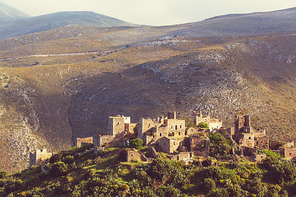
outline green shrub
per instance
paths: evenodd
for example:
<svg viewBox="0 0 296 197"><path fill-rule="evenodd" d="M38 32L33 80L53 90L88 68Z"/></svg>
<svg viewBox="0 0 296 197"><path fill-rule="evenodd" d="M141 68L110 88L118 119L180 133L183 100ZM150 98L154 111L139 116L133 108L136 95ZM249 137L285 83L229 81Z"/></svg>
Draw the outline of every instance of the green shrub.
<svg viewBox="0 0 296 197"><path fill-rule="evenodd" d="M132 139L130 142L130 146L134 148L138 148L136 149L142 148L143 144L143 140L138 138L134 138L136 139Z"/></svg>
<svg viewBox="0 0 296 197"><path fill-rule="evenodd" d="M74 161L74 156L70 155L67 156L63 158L63 162L67 164L72 164Z"/></svg>
<svg viewBox="0 0 296 197"><path fill-rule="evenodd" d="M126 161L127 157L127 150L121 150L118 155L118 160L121 161Z"/></svg>
<svg viewBox="0 0 296 197"><path fill-rule="evenodd" d="M2 179L6 177L7 176L7 172L5 171L0 171L0 179Z"/></svg>
<svg viewBox="0 0 296 197"><path fill-rule="evenodd" d="M170 186L162 186L157 189L156 192L155 192L158 197L175 197L180 196L180 191L172 186L173 185L168 185Z"/></svg>
<svg viewBox="0 0 296 197"><path fill-rule="evenodd" d="M60 151L58 154L54 154L50 159L49 162L51 163L55 163L61 161L62 157L62 153Z"/></svg>
<svg viewBox="0 0 296 197"><path fill-rule="evenodd" d="M50 170L50 174L53 174L51 175L58 177L56 176L61 176L65 174L67 171L67 167L65 163L63 162L57 162L53 164Z"/></svg>
<svg viewBox="0 0 296 197"><path fill-rule="evenodd" d="M214 180L217 184L218 180L219 180L223 178L223 176L221 168L217 166L209 166L211 167L207 167L203 168L198 172L197 177L202 180L205 180L206 178L210 178Z"/></svg>
<svg viewBox="0 0 296 197"><path fill-rule="evenodd" d="M209 125L206 123L202 122L200 123L199 123L198 127L202 128L209 129Z"/></svg>
<svg viewBox="0 0 296 197"><path fill-rule="evenodd" d="M158 180L160 180L165 176L169 177L173 172L175 167L173 162L165 158L159 157L155 159L154 159L149 167L148 171L147 171L150 176Z"/></svg>
<svg viewBox="0 0 296 197"><path fill-rule="evenodd" d="M216 188L218 189L214 190L211 196L212 197L229 197L229 194L226 188Z"/></svg>
<svg viewBox="0 0 296 197"><path fill-rule="evenodd" d="M206 178L205 180L204 178L203 188L206 193L210 193L211 192L215 189L216 189L216 184L214 180L210 178Z"/></svg>

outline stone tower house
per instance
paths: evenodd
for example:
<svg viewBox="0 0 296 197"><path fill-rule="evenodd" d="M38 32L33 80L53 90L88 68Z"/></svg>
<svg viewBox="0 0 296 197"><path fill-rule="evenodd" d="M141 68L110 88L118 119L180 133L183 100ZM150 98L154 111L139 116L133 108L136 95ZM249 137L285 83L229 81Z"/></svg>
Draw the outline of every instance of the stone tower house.
<svg viewBox="0 0 296 197"><path fill-rule="evenodd" d="M176 117L176 112L172 113L168 112L168 117L159 117L156 119L152 119L148 118L148 119L141 118L139 124L138 134L138 138L142 139L144 143L144 145L147 145L153 142L157 142L160 138L172 136L170 137L177 137L181 138L185 137L185 120L178 120Z"/></svg>
<svg viewBox="0 0 296 197"><path fill-rule="evenodd" d="M251 122L250 115L246 115L244 116L236 116L235 119L235 133L243 132L246 133L251 133Z"/></svg>
<svg viewBox="0 0 296 197"><path fill-rule="evenodd" d="M37 165L41 164L44 160L48 159L54 154L52 153L48 153L46 149L42 149L44 150L36 150L35 153L30 152L29 166Z"/></svg>

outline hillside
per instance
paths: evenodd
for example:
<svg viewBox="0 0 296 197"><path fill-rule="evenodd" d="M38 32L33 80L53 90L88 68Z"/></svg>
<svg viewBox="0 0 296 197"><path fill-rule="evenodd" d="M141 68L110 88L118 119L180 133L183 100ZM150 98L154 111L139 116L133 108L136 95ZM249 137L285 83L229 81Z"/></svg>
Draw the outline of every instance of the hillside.
<svg viewBox="0 0 296 197"><path fill-rule="evenodd" d="M252 17L274 18L274 23L265 23L269 26L263 31L278 32L276 17L284 20L289 12L292 19L295 9L276 12L223 16L196 23L162 27L101 27L74 25L66 26L0 41L0 121L0 143L2 147L0 154L0 168L12 172L27 167L29 152L44 148L55 151L70 149L77 137L91 136L97 133L106 133L108 116L119 114L131 116L133 122L138 122L140 117L155 117L163 115L170 111L178 111L180 116L193 118L194 113L201 110L216 118L222 119L225 127L232 126L235 114L246 113L252 116L253 127L267 128L267 134L272 138L284 140L295 139L296 103L295 53L296 31L235 37L219 35L220 30L211 36L199 37L199 25L209 23L214 27L218 24L232 24L231 20L237 19L250 21L244 25L249 26ZM293 28L288 19L284 24L283 32ZM83 12L82 15L97 18L98 14ZM257 34L261 23L254 23L256 31L247 33ZM67 15L72 13L58 13L50 16ZM244 35L241 31L231 35ZM227 29L222 35L230 33ZM77 17L81 12L73 13ZM83 20L79 17L73 20Z"/></svg>
<svg viewBox="0 0 296 197"><path fill-rule="evenodd" d="M170 35L191 36L201 37L216 36L243 36L263 34L270 33L281 32L285 32L296 31L296 27L294 22L296 18L296 8L291 8L289 9L270 12L255 13L245 14L234 14L214 17L206 20L188 24L181 30L175 31Z"/></svg>
<svg viewBox="0 0 296 197"><path fill-rule="evenodd" d="M126 156L130 150L135 154L142 153L146 155L151 155L151 151L146 147L138 149L133 149L125 147L107 147L94 153L92 148L89 147L75 147L68 151L54 155L44 164L33 166L20 172L12 174L8 176L5 172L0 171L0 196L26 196L28 197L39 196L143 196L164 197L169 196L173 197L204 196L214 197L229 196L289 196L295 194L295 179L296 171L295 164L282 158L277 154L271 151L264 151L268 155L262 164L247 161L245 158L228 154L228 161L219 162L213 157L204 158L200 157L195 157L191 159L189 163L182 161L175 161L166 159L165 154L159 153L159 157L150 162L143 162L136 159L126 163Z"/></svg>
<svg viewBox="0 0 296 197"><path fill-rule="evenodd" d="M174 110L179 112L180 116L193 117L194 112L200 109L223 121L225 126L231 126L236 113L247 113L251 115L254 127L262 127L267 129L267 133L270 137L283 140L287 138L295 139L295 123L296 119L295 102L295 54L294 50L295 34L275 34L237 38L225 37L212 37L198 38L181 36L152 38L168 32L162 28L145 28L144 33L137 28L127 29L96 29L97 33L81 36L55 38L56 32L67 30L63 28L58 31L52 30L48 32L2 41L0 46L4 47L10 44L16 48L8 47L3 51L1 56L11 58L0 61L1 69L1 119L3 123L0 131L2 147L6 147L1 153L0 167L10 172L26 167L29 152L41 148L64 150L72 146L76 137L83 137L106 132L108 116L119 114L132 116L132 122L138 122L140 117L157 117ZM87 29L67 27L68 32L78 33ZM44 38L44 43L40 40L34 43L37 37ZM8 163L5 158L10 155ZM144 41L140 42L141 37Z"/></svg>
<svg viewBox="0 0 296 197"><path fill-rule="evenodd" d="M70 25L80 25L84 26L105 27L132 26L136 26L136 25L110 17L92 12L82 11L78 11L74 12L61 12L44 15L18 20L9 24L2 26L0 30L0 41L8 38L15 37L32 33L45 31L58 28L63 27Z"/></svg>
<svg viewBox="0 0 296 197"><path fill-rule="evenodd" d="M296 8L290 8L290 9L261 13L239 14L233 14L215 17L205 20L192 23L162 27L158 27L153 30L157 32L165 30L167 36L172 36L176 35L181 36L207 37L212 36L246 36L280 32L287 32L296 31L296 27L294 23L296 19ZM92 12L60 12L18 20L4 26L0 29L0 40L23 35L50 30L71 25L76 25L100 27L115 27L122 26L137 27L139 26L133 24ZM150 27L139 27L139 31L146 31Z"/></svg>
<svg viewBox="0 0 296 197"><path fill-rule="evenodd" d="M9 23L16 22L14 21L27 18L31 17L29 15L16 9L6 5L0 2L0 27L2 28L1 26Z"/></svg>

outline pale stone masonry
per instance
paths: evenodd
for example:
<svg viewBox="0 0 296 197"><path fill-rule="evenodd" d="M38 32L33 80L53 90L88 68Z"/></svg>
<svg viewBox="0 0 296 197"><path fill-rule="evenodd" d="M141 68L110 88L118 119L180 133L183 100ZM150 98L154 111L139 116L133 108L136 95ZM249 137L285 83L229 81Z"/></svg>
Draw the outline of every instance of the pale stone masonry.
<svg viewBox="0 0 296 197"><path fill-rule="evenodd" d="M93 137L87 137L85 138L77 138L76 141L76 145L78 148L82 146L83 145L88 144L92 144L93 142Z"/></svg>
<svg viewBox="0 0 296 197"><path fill-rule="evenodd" d="M133 129L135 128L136 124L137 123L131 123L130 121L130 117L128 116L121 116L117 115L119 116L110 116L108 120L108 130L107 135L95 135L94 140L94 146L98 146L98 147L106 145L128 145L130 135L134 133Z"/></svg>
<svg viewBox="0 0 296 197"><path fill-rule="evenodd" d="M208 124L209 128L211 132L214 132L214 130L219 130L222 126L222 121L217 119L211 119L210 115L204 116L203 115L200 111L199 114L200 115L196 115L195 120L195 122L197 126L201 123L203 122L207 124Z"/></svg>
<svg viewBox="0 0 296 197"><path fill-rule="evenodd" d="M176 117L176 112L172 113L168 113L168 117L158 117L157 119L153 119L153 120L149 118L147 119L141 118L139 124L138 134L138 138L142 139L144 141L144 145L148 145L156 142L160 139L164 137L169 137L184 138L185 136L185 120L178 120Z"/></svg>
<svg viewBox="0 0 296 197"><path fill-rule="evenodd" d="M39 165L47 159L48 159L54 154L52 153L48 153L46 149L42 149L44 150L39 150L35 151L35 153L30 152L30 156L29 165L30 167L34 165Z"/></svg>

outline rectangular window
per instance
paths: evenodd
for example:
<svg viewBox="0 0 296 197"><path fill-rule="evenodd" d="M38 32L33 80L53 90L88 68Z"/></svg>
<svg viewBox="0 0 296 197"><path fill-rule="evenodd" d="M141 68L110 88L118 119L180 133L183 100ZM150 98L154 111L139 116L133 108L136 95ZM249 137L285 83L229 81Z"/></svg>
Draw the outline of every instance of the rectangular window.
<svg viewBox="0 0 296 197"><path fill-rule="evenodd" d="M162 133L160 133L160 136L162 136Z"/></svg>
<svg viewBox="0 0 296 197"><path fill-rule="evenodd" d="M178 130L178 126L176 124L175 126L175 130Z"/></svg>

